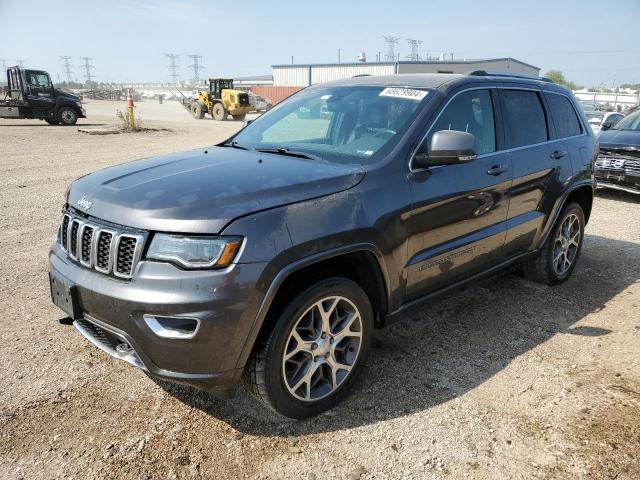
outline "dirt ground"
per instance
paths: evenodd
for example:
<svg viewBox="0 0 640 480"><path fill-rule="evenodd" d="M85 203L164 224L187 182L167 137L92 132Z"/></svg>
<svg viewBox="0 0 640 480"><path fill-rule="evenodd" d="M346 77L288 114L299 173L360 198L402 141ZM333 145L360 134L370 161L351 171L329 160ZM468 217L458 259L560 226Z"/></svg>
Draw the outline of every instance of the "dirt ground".
<svg viewBox="0 0 640 480"><path fill-rule="evenodd" d="M58 323L63 314L50 303L47 275L47 252L55 234L65 190L72 179L100 168L147 156L206 146L225 138L240 124L195 120L177 104L144 102L138 108L146 126L170 127L171 132L94 136L79 133L75 127L51 127L43 122L0 120L0 304L0 479L99 478L261 478L306 479L467 478L640 479L640 197L614 192L600 193L596 199L581 259L571 280L554 289L525 281L517 271L507 271L415 310L387 329L378 331L362 379L346 402L327 414L305 422L290 422L266 412L243 391L232 401L218 401L196 391L155 382L127 364L112 359L85 341L72 327ZM78 122L86 126L114 124L115 102L88 102L89 118Z"/></svg>

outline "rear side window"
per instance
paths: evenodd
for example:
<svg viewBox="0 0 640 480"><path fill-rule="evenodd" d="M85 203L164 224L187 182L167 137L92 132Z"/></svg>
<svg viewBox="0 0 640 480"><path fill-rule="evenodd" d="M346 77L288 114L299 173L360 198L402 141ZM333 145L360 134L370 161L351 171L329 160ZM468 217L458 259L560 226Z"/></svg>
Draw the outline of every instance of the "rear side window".
<svg viewBox="0 0 640 480"><path fill-rule="evenodd" d="M513 148L545 142L548 138L545 114L538 94L534 91L522 90L502 90L501 93L503 100L503 116L507 134L506 143L506 148Z"/></svg>
<svg viewBox="0 0 640 480"><path fill-rule="evenodd" d="M557 94L545 94L545 95L555 127L558 138L563 138L578 135L582 133L582 128L579 120L570 100L563 95Z"/></svg>
<svg viewBox="0 0 640 480"><path fill-rule="evenodd" d="M489 90L471 90L459 94L446 106L432 127L427 138L427 149L430 144L433 134L442 130L453 130L466 132L474 134L478 155L496 152L495 127L493 107L491 94Z"/></svg>

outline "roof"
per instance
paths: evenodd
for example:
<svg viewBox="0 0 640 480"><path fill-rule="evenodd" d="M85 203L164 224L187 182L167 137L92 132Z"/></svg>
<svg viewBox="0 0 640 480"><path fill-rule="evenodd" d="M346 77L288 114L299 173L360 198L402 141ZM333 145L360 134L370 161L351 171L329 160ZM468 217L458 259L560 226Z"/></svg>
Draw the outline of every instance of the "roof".
<svg viewBox="0 0 640 480"><path fill-rule="evenodd" d="M494 62L510 61L535 69L540 70L540 67L535 66L516 59L511 57L504 57L502 58L468 59L460 59L437 61L439 60L427 61L408 61L386 62L358 62L336 63L317 63L295 64L280 64L272 65L272 68L284 68L307 67L318 66L325 67L348 66L378 65L385 65L390 66L398 64L435 64L439 65L491 63Z"/></svg>
<svg viewBox="0 0 640 480"><path fill-rule="evenodd" d="M437 73L412 73L410 74L398 74L378 76L357 76L314 85L308 88L331 86L364 85L373 86L386 86L424 88L430 88L437 89L447 84L447 88L463 82L480 84L488 82L534 84L548 91L565 91L564 87L540 78L515 75L511 76L504 74L490 75L441 74Z"/></svg>

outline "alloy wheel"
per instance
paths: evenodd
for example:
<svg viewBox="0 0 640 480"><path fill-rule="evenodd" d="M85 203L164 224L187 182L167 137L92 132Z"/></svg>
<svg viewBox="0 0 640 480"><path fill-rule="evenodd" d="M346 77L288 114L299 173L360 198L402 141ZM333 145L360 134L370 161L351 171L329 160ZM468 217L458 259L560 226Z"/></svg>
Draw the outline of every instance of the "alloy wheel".
<svg viewBox="0 0 640 480"><path fill-rule="evenodd" d="M351 372L359 356L362 337L362 320L359 310L350 300L341 296L330 296L317 301L297 319L287 340L282 362L283 377L288 391L296 398L303 401L316 401L329 395L342 385Z"/></svg>
<svg viewBox="0 0 640 480"><path fill-rule="evenodd" d="M581 232L580 220L578 216L572 213L564 219L560 227L554 243L553 256L553 267L556 274L562 277L570 269L577 255L579 249Z"/></svg>

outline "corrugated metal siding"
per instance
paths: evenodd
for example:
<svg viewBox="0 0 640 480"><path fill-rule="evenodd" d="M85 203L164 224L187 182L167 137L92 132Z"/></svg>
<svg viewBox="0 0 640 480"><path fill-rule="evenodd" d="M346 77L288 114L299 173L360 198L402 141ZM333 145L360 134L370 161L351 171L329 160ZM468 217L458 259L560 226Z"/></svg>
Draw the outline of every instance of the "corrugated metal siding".
<svg viewBox="0 0 640 480"><path fill-rule="evenodd" d="M358 75L389 75L395 73L395 64L368 64L364 63L361 65L347 65L325 66L311 66L311 84L322 83L345 78L349 78Z"/></svg>
<svg viewBox="0 0 640 480"><path fill-rule="evenodd" d="M303 87L308 86L309 74L309 67L305 66L293 66L291 67L278 67L273 69L273 82L275 86L292 86Z"/></svg>
<svg viewBox="0 0 640 480"><path fill-rule="evenodd" d="M286 98L302 89L303 87L272 86L271 86L253 86L249 89L256 94L266 99L270 99L274 105L280 102Z"/></svg>

